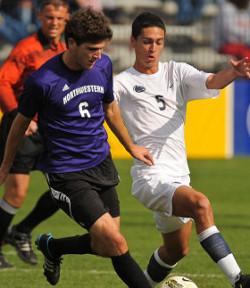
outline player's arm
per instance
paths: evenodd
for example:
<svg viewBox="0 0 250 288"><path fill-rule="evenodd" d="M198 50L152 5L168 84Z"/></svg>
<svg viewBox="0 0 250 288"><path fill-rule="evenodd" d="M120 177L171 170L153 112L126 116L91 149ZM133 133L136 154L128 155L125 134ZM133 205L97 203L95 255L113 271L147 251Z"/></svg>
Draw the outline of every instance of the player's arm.
<svg viewBox="0 0 250 288"><path fill-rule="evenodd" d="M153 159L151 155L148 150L144 147L134 144L122 119L119 107L116 101L112 101L112 102L104 105L106 121L108 125L112 131L116 136L128 152L135 158L142 161L146 164L149 165L153 165Z"/></svg>
<svg viewBox="0 0 250 288"><path fill-rule="evenodd" d="M0 183L1 185L4 181L8 173L13 161L18 148L23 138L25 132L30 123L31 119L26 117L19 113L18 113L15 119L12 124L7 140L5 147L4 157L0 168Z"/></svg>
<svg viewBox="0 0 250 288"><path fill-rule="evenodd" d="M228 68L224 70L222 70L215 74L210 74L207 79L206 84L207 88L210 89L221 89L225 87L237 78L240 77L244 77L248 79L250 79L250 59L246 57L240 60L230 60L230 62L231 66Z"/></svg>
<svg viewBox="0 0 250 288"><path fill-rule="evenodd" d="M0 70L0 107L3 112L7 112L11 111L17 107L18 105L16 97L13 88L18 82L22 81L23 74L25 67L25 60L26 58L22 50L17 46L16 46L2 66Z"/></svg>

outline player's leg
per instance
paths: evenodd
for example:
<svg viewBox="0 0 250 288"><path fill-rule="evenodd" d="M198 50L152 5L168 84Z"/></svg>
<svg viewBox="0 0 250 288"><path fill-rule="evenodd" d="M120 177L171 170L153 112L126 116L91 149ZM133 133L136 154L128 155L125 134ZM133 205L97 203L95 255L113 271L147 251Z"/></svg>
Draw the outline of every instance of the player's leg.
<svg viewBox="0 0 250 288"><path fill-rule="evenodd" d="M40 223L44 221L50 217L56 212L57 212L59 208L58 207L51 197L51 195L50 190L48 190L42 194L37 201L36 204L29 214L23 219L10 229L10 233L7 238L15 238L15 233L17 232L18 233L31 234L31 233L35 227L37 227Z"/></svg>
<svg viewBox="0 0 250 288"><path fill-rule="evenodd" d="M132 257L129 252L126 240L119 230L116 223L108 213L106 213L96 221L90 230L91 237L93 250L97 252L97 254L106 257L110 257L112 261L113 266L116 272L121 279L125 283L130 287L151 287L143 272L139 266Z"/></svg>
<svg viewBox="0 0 250 288"><path fill-rule="evenodd" d="M12 167L5 183L5 192L3 201L5 201L10 207L16 210L8 209L17 213L17 209L21 207L26 197L28 190L30 176L29 175L30 171L34 170L38 158L39 158L43 148L41 137L38 132L28 137L24 137L15 157ZM2 223L1 230L2 228L2 237L5 235L4 241L12 245L16 248L19 257L24 261L31 264L37 264L37 258L32 249L31 239L31 235L30 233L36 223L39 223L54 213L54 209L50 204L52 201L46 203L45 199L49 197L41 197L39 202L39 206L44 205L47 209L40 208L40 210L33 211L29 217L19 226L8 229L8 233L6 233L11 220L14 215L9 219L8 224L5 220L5 227ZM15 117L16 111L14 111L4 116L3 122L1 124L1 133L0 142L1 148L5 146L6 141L10 127ZM5 215L5 216L7 220L7 215Z"/></svg>
<svg viewBox="0 0 250 288"><path fill-rule="evenodd" d="M8 233L6 234L5 241L12 245L16 248L19 257L24 261L31 264L37 264L37 258L35 254L32 249L31 240L31 233L34 228L43 221L45 220L55 213L58 209L51 197L49 190L42 194L39 198L33 210L20 222L16 225L8 229ZM20 172L28 174L31 171L35 169L37 161L39 158L43 148L41 137L39 133L36 133L31 136L24 139L21 147L20 147L13 164L12 171L20 173ZM28 191L28 186L27 185L26 191L23 195L23 202ZM20 198L21 193L17 193Z"/></svg>
<svg viewBox="0 0 250 288"><path fill-rule="evenodd" d="M40 197L36 203L35 207L32 210L22 221L15 225L15 230L18 232L30 235L33 229L42 222L54 214L59 208L53 200L51 196L50 190L46 190ZM41 156L41 154L43 151L43 143L41 135L37 132L27 138L21 150L22 160L23 166L25 163L25 167L27 167L28 171L32 171L36 169L36 165Z"/></svg>
<svg viewBox="0 0 250 288"><path fill-rule="evenodd" d="M59 209L51 197L50 191L49 190L41 195L32 211L28 214L25 218L15 225L9 228L5 236L4 241L10 244L16 248L19 257L24 261L31 264L37 264L37 258L32 249L27 248L31 246L31 236L32 230L36 227L41 223L53 215Z"/></svg>
<svg viewBox="0 0 250 288"><path fill-rule="evenodd" d="M29 175L19 174L9 174L5 182L4 189L4 193L3 197L0 201L0 220L1 218L0 227L0 243L4 242L4 239L7 232L9 226L12 220L20 207L21 207L26 196L27 190L29 183ZM2 259L4 257L2 253ZM3 267L7 265L2 265ZM1 264L0 267L1 269Z"/></svg>
<svg viewBox="0 0 250 288"><path fill-rule="evenodd" d="M15 174L9 174L5 182L4 189L4 194L2 199L0 203L0 214L1 218L0 229L0 240L3 240L8 227L18 210L21 206L25 198L27 191L27 190L29 183L29 175Z"/></svg>
<svg viewBox="0 0 250 288"><path fill-rule="evenodd" d="M29 185L29 182L30 178L28 174L8 174L8 175L4 184L4 194L0 204L0 213L1 217L0 232L0 239L3 240L3 238L6 232L8 227L12 220L14 216L22 205L25 199Z"/></svg>
<svg viewBox="0 0 250 288"><path fill-rule="evenodd" d="M0 262L0 269L5 268L12 267L12 265L8 263L4 256L2 252L2 249L3 239L7 229L12 219L17 211L17 209L6 202L4 198L0 198L0 220L1 218L0 227L0 249L1 253ZM5 148L6 141L11 124L15 116L10 113L6 114L4 114L1 120L0 131L0 161L2 162L3 157Z"/></svg>
<svg viewBox="0 0 250 288"><path fill-rule="evenodd" d="M1 219L0 228L0 242L2 242L4 237L11 222L14 216L22 205L26 197L28 189L30 176L29 178L30 167L27 165L25 148L29 140L26 136L19 148L9 173L4 184L4 194L2 199L0 202L0 215ZM3 154L5 147L6 142L10 128L16 115L16 110L12 111L12 112L5 114L2 119L0 130L0 158L3 159ZM29 250L30 253L31 244L25 246L25 251Z"/></svg>
<svg viewBox="0 0 250 288"><path fill-rule="evenodd" d="M177 216L185 216L193 218L195 222L196 229L200 243L203 248L224 273L227 277L233 286L240 278L241 270L236 261L228 245L215 225L213 213L211 205L209 201L205 195L197 191L190 187L186 186L180 186L175 192L173 198L173 214ZM247 285L250 285L250 278L249 281ZM250 287L250 286L241 286L244 287Z"/></svg>
<svg viewBox="0 0 250 288"><path fill-rule="evenodd" d="M110 257L115 270L119 277L130 287L150 287L148 282L141 269L131 256L128 250L127 244L125 239L119 230L119 203L116 191L114 187L101 188L85 181L79 181L80 173L69 173L64 175L49 175L49 180L53 197L58 201L58 205L71 217L78 223L89 230L89 234L61 239L55 239L50 236L46 236L42 235L37 242L38 248L42 251L45 256L45 274L48 281L52 284L57 283L59 279L60 261L61 256L67 254L87 254L85 253L96 254L105 257Z"/></svg>
<svg viewBox="0 0 250 288"><path fill-rule="evenodd" d="M154 251L150 259L145 273L152 287L156 286L159 283L164 280L167 276L177 264L177 262L183 258L188 252L189 246L189 240L191 232L192 225L192 221L188 218L168 217L162 213L155 213L156 225L158 231L162 233L163 241L163 245Z"/></svg>
<svg viewBox="0 0 250 288"><path fill-rule="evenodd" d="M8 204L17 209L19 209L23 204L26 197L29 185L30 180L30 176L29 174L15 173L9 173L7 177L4 184L4 193L3 198Z"/></svg>
<svg viewBox="0 0 250 288"><path fill-rule="evenodd" d="M19 195L24 195L27 186L29 181L28 176L29 175L17 175L20 176L26 176L28 177L23 177L24 182L21 182L17 181L22 179L22 177L13 177L16 175L9 174L6 180L4 188L5 188L3 197L0 201L0 220L1 218L0 227L0 243L4 242L4 237L11 222L22 202L22 198L16 197L19 192L21 194ZM0 265L0 269L5 268L12 267L4 257L3 253L1 253ZM14 187L9 183L14 183Z"/></svg>
<svg viewBox="0 0 250 288"><path fill-rule="evenodd" d="M22 206L27 194L28 190L30 177L29 174L9 174L5 182L5 191L2 202L4 208L5 206L5 212L2 218L0 226L1 239L6 243L13 245L16 249L18 256L24 261L30 264L37 264L37 258L32 249L31 238L30 234L26 233L22 233L17 231L14 233L9 233L8 230L11 221L18 210ZM2 212L0 208L0 214Z"/></svg>
<svg viewBox="0 0 250 288"><path fill-rule="evenodd" d="M8 176L5 182L5 190L4 199L9 205L17 210L22 206L25 200L28 193L30 174L36 162L37 156L41 153L42 145L38 141L34 141L35 134L34 136L24 137L22 143L19 148L16 155ZM9 235L12 237L6 237L5 241L15 247L18 255L23 261L32 265L37 263L37 258L32 248L31 239L31 235L27 233L18 233L18 231L15 231L15 235ZM8 226L5 226L5 235L9 236L8 235L7 230ZM11 223L9 221L8 225Z"/></svg>
<svg viewBox="0 0 250 288"><path fill-rule="evenodd" d="M102 192L100 193L100 197L104 206L109 212L108 214L106 213L100 218L91 226L90 231L92 241L91 243L94 251L96 251L99 255L104 256L111 257L112 263L115 270L119 277L130 287L150 287L150 286L143 272L139 266L136 262L132 257L129 252L127 243L124 237L120 231L120 208L117 193L114 187L108 187L106 188L102 188Z"/></svg>

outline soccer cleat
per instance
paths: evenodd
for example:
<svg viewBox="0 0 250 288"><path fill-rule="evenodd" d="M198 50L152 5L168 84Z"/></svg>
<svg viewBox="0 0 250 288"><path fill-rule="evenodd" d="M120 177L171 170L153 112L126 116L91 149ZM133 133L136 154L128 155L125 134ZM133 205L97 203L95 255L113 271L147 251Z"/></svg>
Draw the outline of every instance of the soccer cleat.
<svg viewBox="0 0 250 288"><path fill-rule="evenodd" d="M7 269L15 267L7 261L4 256L2 252L0 250L0 270L3 269Z"/></svg>
<svg viewBox="0 0 250 288"><path fill-rule="evenodd" d="M62 261L62 258L57 258L53 257L53 256L49 250L48 244L51 239L53 239L52 235L50 234L42 234L37 238L35 242L38 249L43 253L44 257L44 266L43 264L44 272L45 277L46 275L47 280L51 285L55 285L58 283L60 276L60 265Z"/></svg>
<svg viewBox="0 0 250 288"><path fill-rule="evenodd" d="M21 260L32 265L36 265L37 263L37 257L32 248L31 239L31 235L26 233L20 232L17 231L15 226L9 228L4 240L6 244L7 243L11 245L16 248L17 253Z"/></svg>
<svg viewBox="0 0 250 288"><path fill-rule="evenodd" d="M250 275L245 275L241 274L239 280L236 282L234 287L237 288L250 288Z"/></svg>

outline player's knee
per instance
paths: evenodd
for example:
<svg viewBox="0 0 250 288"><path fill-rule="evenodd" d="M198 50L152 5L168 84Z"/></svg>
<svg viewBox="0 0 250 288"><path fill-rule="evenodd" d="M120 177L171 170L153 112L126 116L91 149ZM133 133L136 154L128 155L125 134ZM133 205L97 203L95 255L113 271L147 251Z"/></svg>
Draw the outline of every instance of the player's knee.
<svg viewBox="0 0 250 288"><path fill-rule="evenodd" d="M206 196L201 193L199 193L195 200L194 217L197 218L197 217L199 218L204 216L205 215L210 215L212 211L212 208L210 202Z"/></svg>
<svg viewBox="0 0 250 288"><path fill-rule="evenodd" d="M128 248L127 243L124 237L121 233L117 232L118 233L115 233L110 237L109 242L110 245L108 250L109 250L110 253L109 256L116 256L121 255L127 252Z"/></svg>
<svg viewBox="0 0 250 288"><path fill-rule="evenodd" d="M27 194L26 192L14 189L10 190L5 193L3 199L11 205L15 207L21 207L25 199Z"/></svg>
<svg viewBox="0 0 250 288"><path fill-rule="evenodd" d="M127 252L128 248L126 241L122 234L118 232L107 235L103 235L101 239L96 239L93 243L93 247L97 254L103 257L107 257L118 256L123 254Z"/></svg>

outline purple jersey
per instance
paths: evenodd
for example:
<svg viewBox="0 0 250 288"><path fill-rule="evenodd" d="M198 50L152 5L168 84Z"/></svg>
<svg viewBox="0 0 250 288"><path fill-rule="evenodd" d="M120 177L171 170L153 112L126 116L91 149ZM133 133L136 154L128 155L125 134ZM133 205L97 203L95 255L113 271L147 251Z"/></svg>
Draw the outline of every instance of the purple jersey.
<svg viewBox="0 0 250 288"><path fill-rule="evenodd" d="M20 101L19 108L19 112L25 116L31 118L38 114L38 120L39 130L44 140L45 150L37 169L50 173L58 173L78 171L94 167L103 161L109 153L110 149L107 139L107 134L103 125L105 115L104 114L103 103L111 103L114 99L113 93L112 70L112 64L108 56L104 55L97 61L92 69L81 71L72 71L62 62L62 54L54 57L46 63L38 70L32 74L25 84L25 89Z"/></svg>

